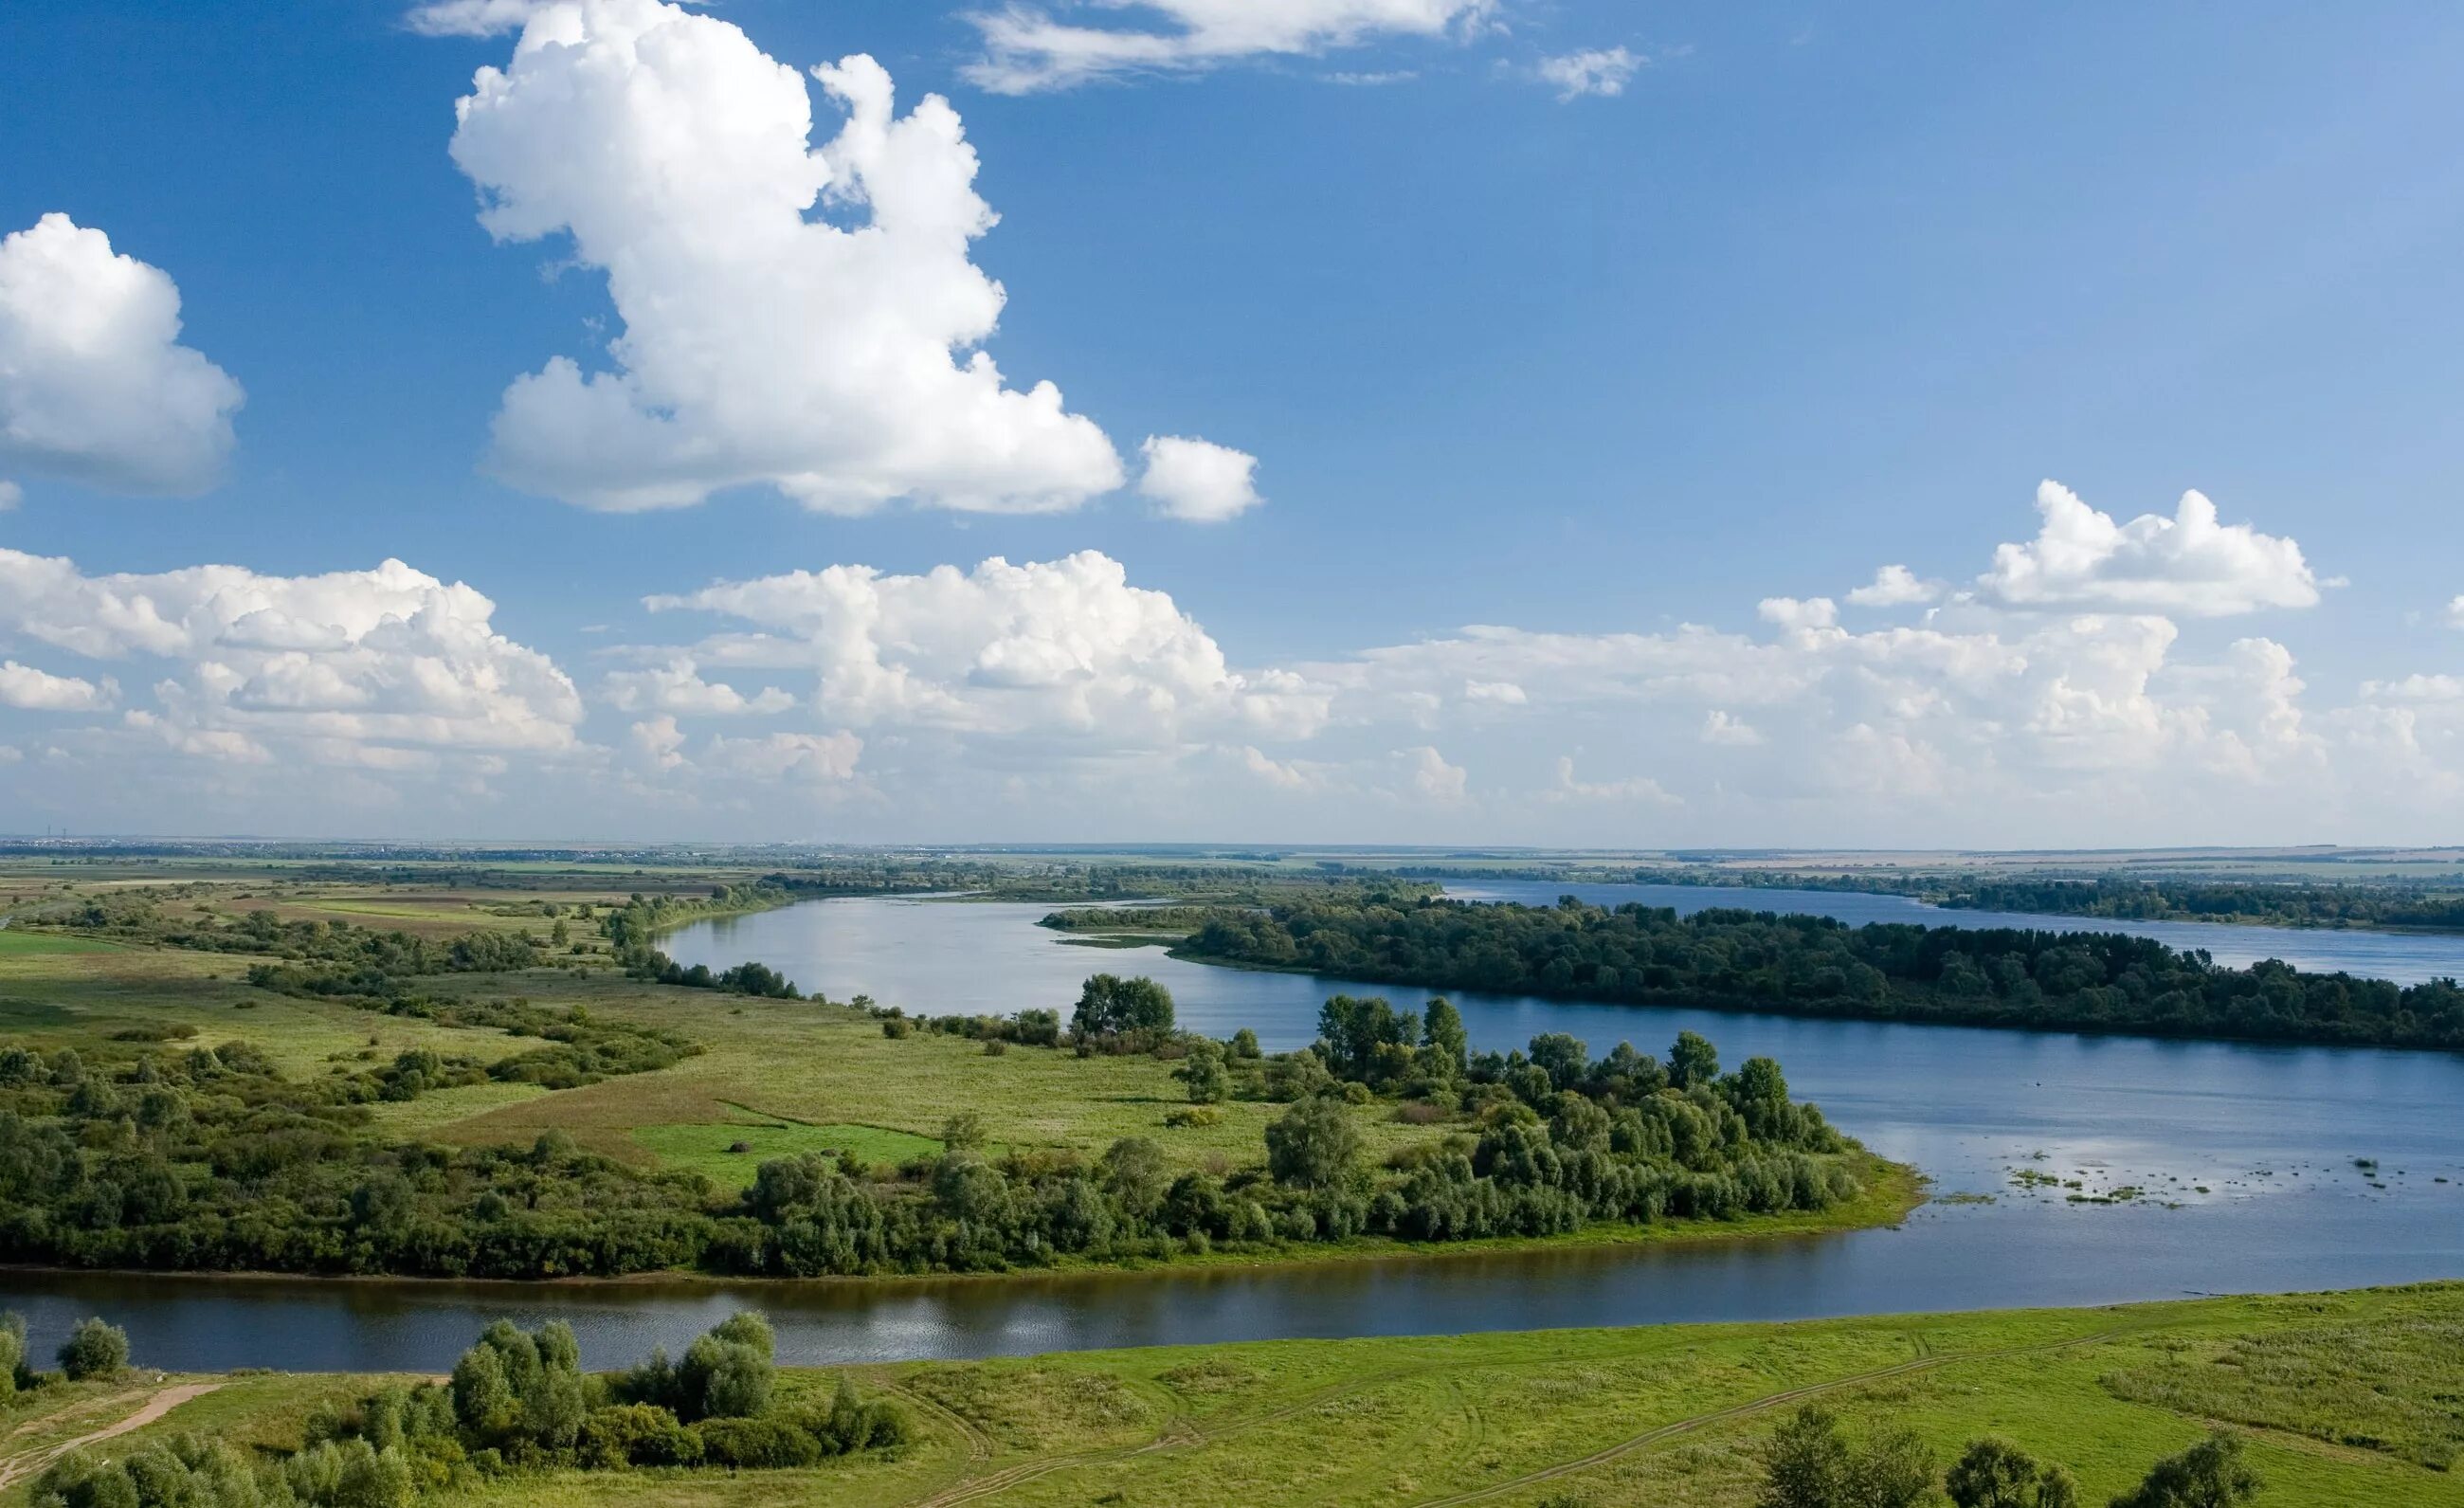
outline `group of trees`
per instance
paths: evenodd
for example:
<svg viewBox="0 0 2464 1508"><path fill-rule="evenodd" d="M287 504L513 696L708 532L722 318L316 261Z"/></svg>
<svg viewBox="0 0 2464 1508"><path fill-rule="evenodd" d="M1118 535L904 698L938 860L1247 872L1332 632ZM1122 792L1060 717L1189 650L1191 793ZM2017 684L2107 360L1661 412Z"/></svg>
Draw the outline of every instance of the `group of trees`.
<svg viewBox="0 0 2464 1508"><path fill-rule="evenodd" d="M129 1365L129 1343L125 1333L96 1317L79 1321L55 1353L59 1371L49 1375L33 1368L27 1345L27 1327L21 1315L0 1311L0 1402L57 1381L110 1380Z"/></svg>
<svg viewBox="0 0 2464 1508"><path fill-rule="evenodd" d="M2104 876L2089 879L1972 877L1955 882L1938 898L1947 907L2139 920L2177 920L2332 927L2364 926L2464 930L2464 886L2452 879L2439 886L2393 883L2322 885Z"/></svg>
<svg viewBox="0 0 2464 1508"><path fill-rule="evenodd" d="M1654 1005L2031 1028L2431 1048L2464 1048L2464 991L2449 979L2409 987L2346 975L2304 973L2274 961L2240 969L2216 966L2203 951L2179 952L2152 940L2126 936L1881 924L1854 928L1827 918L1714 909L1681 918L1673 910L1626 904L1610 911L1566 898L1551 909L1389 896L1219 912L1184 944L1197 957L1446 987L1556 994Z"/></svg>
<svg viewBox="0 0 2464 1508"><path fill-rule="evenodd" d="M1918 1508L1947 1496L1953 1508L2083 1508L2079 1485L2065 1467L2040 1461L2006 1438L1987 1437L1971 1442L1945 1473L1925 1442L1910 1430L1884 1428L1853 1441L1833 1413L1808 1404L1784 1420L1763 1449L1764 1485L1756 1508ZM2156 1463L2135 1489L2111 1499L2110 1508L2233 1508L2255 1498L2262 1483L2243 1459L2239 1438L2219 1432Z"/></svg>
<svg viewBox="0 0 2464 1508"><path fill-rule="evenodd" d="M628 1374L585 1374L574 1334L560 1321L529 1334L504 1320L490 1325L443 1383L391 1385L341 1408L319 1408L307 1421L303 1449L286 1455L251 1456L199 1436L178 1436L116 1460L75 1452L51 1467L33 1486L35 1508L403 1508L422 1494L464 1488L479 1478L547 1468L604 1471L641 1467L771 1469L808 1465L855 1452L894 1450L909 1438L909 1425L894 1404L861 1398L844 1376L827 1402L784 1398L776 1377L772 1331L760 1315L738 1314L696 1341L676 1364L660 1353Z"/></svg>

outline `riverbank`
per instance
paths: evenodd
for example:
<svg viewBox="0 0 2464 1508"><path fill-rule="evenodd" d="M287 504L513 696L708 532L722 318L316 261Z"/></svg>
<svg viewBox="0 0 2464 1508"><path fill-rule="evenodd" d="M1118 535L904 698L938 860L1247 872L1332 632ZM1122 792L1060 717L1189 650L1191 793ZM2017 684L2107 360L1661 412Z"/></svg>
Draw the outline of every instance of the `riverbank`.
<svg viewBox="0 0 2464 1508"><path fill-rule="evenodd" d="M826 1501L844 1508L1228 1502L1269 1508L1312 1504L1645 1503L1661 1508L1749 1508L1760 1488L1759 1450L1779 1419L1801 1403L1820 1404L1857 1431L1889 1425L1912 1430L1942 1464L1974 1437L1996 1433L2078 1476L2083 1502L2101 1502L2220 1423L2236 1430L2266 1486L2262 1508L2453 1508L2464 1503L2455 1395L2464 1379L2464 1283L2372 1291L2184 1301L2113 1308L1897 1316L1780 1324L1692 1325L1101 1351L959 1364L905 1363L847 1368L861 1389L885 1389L906 1409L915 1437L901 1453L783 1471L559 1471L466 1481L418 1499L446 1508L693 1504L712 1508ZM261 1452L296 1449L312 1410L366 1393L378 1377L286 1374L150 1378L81 1395L57 1418L23 1406L4 1421L0 1463L121 1423L166 1397L177 1403L110 1442L115 1453L191 1430ZM825 1396L836 1372L783 1373L788 1396ZM584 1341L585 1366L621 1368L638 1358L596 1352ZM7 1508L26 1501L23 1480L0 1495Z"/></svg>

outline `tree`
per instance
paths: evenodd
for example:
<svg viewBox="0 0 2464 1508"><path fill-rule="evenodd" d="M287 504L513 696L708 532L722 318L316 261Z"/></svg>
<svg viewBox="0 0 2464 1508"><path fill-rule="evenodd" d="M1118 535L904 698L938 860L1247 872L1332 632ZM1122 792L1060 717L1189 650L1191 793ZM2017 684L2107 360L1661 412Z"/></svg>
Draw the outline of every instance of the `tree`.
<svg viewBox="0 0 2464 1508"><path fill-rule="evenodd" d="M128 1365L130 1353L126 1333L96 1317L80 1320L55 1354L62 1370L71 1382L114 1376Z"/></svg>
<svg viewBox="0 0 2464 1508"><path fill-rule="evenodd" d="M0 1312L0 1401L4 1401L13 1394L17 1386L17 1375L23 1366L25 1327L22 1318L13 1312Z"/></svg>
<svg viewBox="0 0 2464 1508"><path fill-rule="evenodd" d="M1465 1073L1467 1061L1467 1035L1460 1011L1444 996L1430 1000L1423 1017L1423 1045L1432 1050L1444 1062L1451 1065L1450 1077L1460 1079Z"/></svg>
<svg viewBox="0 0 2464 1508"><path fill-rule="evenodd" d="M1842 1490L1852 1465L1851 1453L1834 1414L1809 1403L1782 1421L1763 1451L1765 1484L1756 1508L1838 1508L1844 1500Z"/></svg>
<svg viewBox="0 0 2464 1508"><path fill-rule="evenodd" d="M1169 1033L1173 1029L1175 1018L1174 1003L1168 989L1145 975L1127 980L1106 972L1088 978L1072 1019L1072 1032L1082 1037L1110 1037L1131 1032Z"/></svg>
<svg viewBox="0 0 2464 1508"><path fill-rule="evenodd" d="M1845 1508L1914 1508L1931 1496L1936 1475L1935 1460L1929 1449L1913 1430L1895 1429L1873 1434L1854 1455Z"/></svg>
<svg viewBox="0 0 2464 1508"><path fill-rule="evenodd" d="M1360 1135L1343 1105L1327 1097L1315 1097L1299 1101L1265 1129L1269 1171L1279 1182L1305 1186L1326 1186L1339 1182L1349 1172L1360 1147Z"/></svg>
<svg viewBox="0 0 2464 1508"><path fill-rule="evenodd" d="M2062 1466L2040 1463L2012 1441L1998 1437L1987 1437L1971 1442L1947 1474L1946 1487L1955 1508L2079 1508L2077 1483Z"/></svg>
<svg viewBox="0 0 2464 1508"><path fill-rule="evenodd" d="M1253 1060L1262 1057L1261 1046L1254 1030L1243 1026L1236 1031L1231 1042L1232 1055L1237 1058Z"/></svg>
<svg viewBox="0 0 2464 1508"><path fill-rule="evenodd" d="M1176 1074L1187 1086L1190 1102L1198 1104L1219 1103L1229 1094L1230 1078L1225 1066L1225 1053L1221 1045L1210 1039L1199 1038L1191 1043L1187 1057Z"/></svg>
<svg viewBox="0 0 2464 1508"><path fill-rule="evenodd" d="M1668 1069L1671 1084L1680 1089L1710 1084L1717 1079L1719 1073L1717 1051L1713 1044L1696 1032L1686 1031L1680 1032L1671 1050Z"/></svg>
<svg viewBox="0 0 2464 1508"><path fill-rule="evenodd" d="M944 1119L939 1139L950 1151L969 1151L980 1149L986 1142L986 1134L979 1115L973 1111L962 1111Z"/></svg>
<svg viewBox="0 0 2464 1508"><path fill-rule="evenodd" d="M1126 1215L1142 1222L1151 1219L1161 1207L1170 1180L1163 1151L1154 1141L1141 1137L1118 1139L1103 1155L1098 1165L1104 1187Z"/></svg>
<svg viewBox="0 0 2464 1508"><path fill-rule="evenodd" d="M2013 1443L1996 1436L1972 1441L1947 1474L1946 1488L1956 1508L2033 1508L2039 1469L2035 1459Z"/></svg>
<svg viewBox="0 0 2464 1508"><path fill-rule="evenodd" d="M2255 1499L2262 1482L2242 1458L2243 1446L2238 1436L2218 1432L2178 1453L2156 1462L2138 1488L2112 1500L2112 1508L2227 1508Z"/></svg>

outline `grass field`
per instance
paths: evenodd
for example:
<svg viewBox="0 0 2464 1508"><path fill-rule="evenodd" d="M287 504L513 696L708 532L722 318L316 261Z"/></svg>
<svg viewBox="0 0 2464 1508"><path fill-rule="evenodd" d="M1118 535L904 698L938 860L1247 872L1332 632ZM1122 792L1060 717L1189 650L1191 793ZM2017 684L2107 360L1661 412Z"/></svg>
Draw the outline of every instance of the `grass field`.
<svg viewBox="0 0 2464 1508"><path fill-rule="evenodd" d="M1089 1504L1397 1505L1466 1503L1749 1508L1759 1485L1755 1451L1784 1409L1816 1399L1857 1427L1901 1423L1922 1433L1945 1460L1971 1437L1997 1432L2078 1474L2086 1502L2100 1503L2226 1418L2245 1430L2268 1508L2437 1508L2464 1504L2464 1475L2425 1464L2426 1447L2453 1449L2464 1428L2443 1336L2464 1321L2464 1284L2364 1293L2208 1300L2107 1309L1240 1345L1067 1355L973 1364L921 1364L855 1369L860 1385L893 1387L909 1404L919 1439L901 1458L784 1473L568 1474L498 1482L437 1502L519 1508L589 1504L746 1508L823 1502L845 1508L979 1502L1036 1508ZM370 1378L236 1377L141 1433L200 1429L247 1445L288 1446L315 1402L366 1389ZM2387 1406L2369 1386L2320 1387L2309 1364L2252 1365L2325 1347L2408 1402L2409 1423L2387 1436ZM829 1373L804 1373L798 1386L829 1386ZM2133 1380L2167 1378L2158 1397Z"/></svg>

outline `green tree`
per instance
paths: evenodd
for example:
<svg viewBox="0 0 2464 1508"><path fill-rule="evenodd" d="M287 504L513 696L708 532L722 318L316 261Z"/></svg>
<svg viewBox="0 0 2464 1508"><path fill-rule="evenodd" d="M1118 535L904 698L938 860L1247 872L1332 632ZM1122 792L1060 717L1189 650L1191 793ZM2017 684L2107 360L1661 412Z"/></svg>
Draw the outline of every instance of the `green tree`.
<svg viewBox="0 0 2464 1508"><path fill-rule="evenodd" d="M2174 1455L2159 1460L2136 1489L2112 1499L2112 1508L2228 1508L2255 1499L2263 1482L2242 1457L2244 1449L2238 1436L2218 1432Z"/></svg>
<svg viewBox="0 0 2464 1508"><path fill-rule="evenodd" d="M12 1312L0 1312L0 1400L5 1400L13 1394L18 1386L17 1378L24 1365L25 1324L22 1317Z"/></svg>
<svg viewBox="0 0 2464 1508"><path fill-rule="evenodd" d="M1210 1104L1221 1101L1230 1092L1230 1076L1225 1065L1225 1052L1221 1044L1207 1038L1198 1038L1190 1043L1188 1054L1176 1074L1187 1086L1191 1103Z"/></svg>
<svg viewBox="0 0 2464 1508"><path fill-rule="evenodd" d="M1104 1153L1098 1166L1105 1190L1125 1214L1138 1221L1151 1220L1161 1207L1169 1186L1169 1172L1163 1151L1154 1141L1141 1137L1119 1139Z"/></svg>
<svg viewBox="0 0 2464 1508"><path fill-rule="evenodd" d="M1946 1489L1956 1508L2034 1508L2040 1471L2035 1460L2013 1443L1998 1437L1988 1437L1971 1442L1946 1475Z"/></svg>
<svg viewBox="0 0 2464 1508"><path fill-rule="evenodd" d="M986 1135L980 1116L972 1110L959 1112L945 1119L940 1130L939 1139L950 1151L973 1151L981 1149L986 1142Z"/></svg>
<svg viewBox="0 0 2464 1508"><path fill-rule="evenodd" d="M1232 1054L1236 1059L1252 1060L1262 1057L1261 1046L1254 1030L1243 1026L1236 1031L1231 1042Z"/></svg>
<svg viewBox="0 0 2464 1508"><path fill-rule="evenodd" d="M1687 1031L1680 1032L1671 1050L1668 1070L1671 1085L1680 1089L1714 1083L1719 1074L1717 1051L1713 1044L1696 1032Z"/></svg>
<svg viewBox="0 0 2464 1508"><path fill-rule="evenodd" d="M1423 1016L1422 1032L1423 1045L1434 1052L1442 1062L1450 1065L1449 1077L1460 1079L1465 1072L1467 1061L1467 1034L1460 1011L1444 996L1430 1000Z"/></svg>
<svg viewBox="0 0 2464 1508"><path fill-rule="evenodd" d="M1107 973L1089 977L1072 1018L1072 1032L1083 1037L1108 1037L1132 1032L1169 1033L1175 1021L1174 1002L1168 990L1152 979L1144 976L1128 979Z"/></svg>
<svg viewBox="0 0 2464 1508"><path fill-rule="evenodd" d="M1810 1403L1784 1419L1763 1450L1765 1482L1756 1508L1841 1508L1845 1500L1843 1489L1852 1466L1851 1453L1835 1415Z"/></svg>
<svg viewBox="0 0 2464 1508"><path fill-rule="evenodd" d="M112 1377L128 1366L130 1351L126 1333L96 1317L80 1320L58 1349L56 1357L64 1375L72 1381Z"/></svg>
<svg viewBox="0 0 2464 1508"><path fill-rule="evenodd" d="M466 1350L453 1367L450 1383L455 1416L464 1427L483 1437L495 1436L511 1427L516 1402L503 1357L497 1349L484 1343Z"/></svg>
<svg viewBox="0 0 2464 1508"><path fill-rule="evenodd" d="M1932 1496L1938 1469L1930 1450L1913 1430L1893 1428L1872 1435L1854 1455L1845 1508L1914 1508Z"/></svg>
<svg viewBox="0 0 2464 1508"><path fill-rule="evenodd" d="M1282 1183L1306 1186L1327 1186L1337 1183L1348 1174L1359 1151L1360 1134L1343 1105L1324 1096L1300 1100L1265 1129L1269 1171Z"/></svg>

